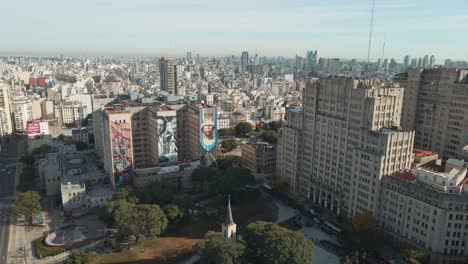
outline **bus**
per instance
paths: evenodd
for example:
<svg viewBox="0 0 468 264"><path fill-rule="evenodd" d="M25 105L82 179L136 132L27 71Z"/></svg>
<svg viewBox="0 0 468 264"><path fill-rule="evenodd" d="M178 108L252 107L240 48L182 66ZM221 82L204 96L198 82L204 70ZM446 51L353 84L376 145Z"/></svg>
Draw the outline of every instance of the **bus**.
<svg viewBox="0 0 468 264"><path fill-rule="evenodd" d="M327 222L324 222L322 226L325 231L328 231L336 235L340 234L343 230L335 225L331 223Z"/></svg>

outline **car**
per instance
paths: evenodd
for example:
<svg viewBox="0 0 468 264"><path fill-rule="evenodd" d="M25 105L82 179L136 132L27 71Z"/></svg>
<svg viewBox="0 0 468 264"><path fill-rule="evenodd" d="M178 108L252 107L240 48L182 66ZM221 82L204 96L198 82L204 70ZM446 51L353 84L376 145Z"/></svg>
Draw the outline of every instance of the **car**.
<svg viewBox="0 0 468 264"><path fill-rule="evenodd" d="M313 218L313 220L316 224L320 224L322 222L317 218Z"/></svg>
<svg viewBox="0 0 468 264"><path fill-rule="evenodd" d="M315 210L311 209L309 209L309 211L310 213L315 215L316 214Z"/></svg>

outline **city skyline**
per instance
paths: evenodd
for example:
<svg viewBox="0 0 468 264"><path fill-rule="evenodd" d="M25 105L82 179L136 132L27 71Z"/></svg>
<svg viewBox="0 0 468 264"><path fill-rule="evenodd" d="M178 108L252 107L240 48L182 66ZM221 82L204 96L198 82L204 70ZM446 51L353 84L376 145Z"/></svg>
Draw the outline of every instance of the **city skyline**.
<svg viewBox="0 0 468 264"><path fill-rule="evenodd" d="M79 55L92 55L183 56L187 50L207 56L239 55L244 50L261 55L293 57L298 54L303 56L307 50L319 50L321 57L366 58L371 8L372 1L362 1L350 3L340 0L323 2L297 0L284 2L277 0L240 1L220 3L211 0L185 1L149 0L131 1L84 1L65 4L61 1L54 0L45 2L23 1L10 1L4 4L5 10L11 10L0 18L0 23L5 25L0 32L4 37L0 53L6 55L52 55L56 54ZM376 1L371 56L372 61L382 57L382 46L385 38L385 57L401 60L406 53L418 58L433 53L440 62L444 59L464 60L461 54L468 54L461 43L468 43L468 38L460 29L468 20L463 8L456 8L464 3L460 0L451 1L451 5L434 1ZM18 14L23 14L18 21Z"/></svg>

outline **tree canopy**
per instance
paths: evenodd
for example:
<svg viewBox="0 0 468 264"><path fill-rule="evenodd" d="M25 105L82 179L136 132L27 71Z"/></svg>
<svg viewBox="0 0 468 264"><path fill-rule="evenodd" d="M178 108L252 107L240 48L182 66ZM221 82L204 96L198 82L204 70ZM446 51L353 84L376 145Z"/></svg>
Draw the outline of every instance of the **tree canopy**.
<svg viewBox="0 0 468 264"><path fill-rule="evenodd" d="M350 227L346 230L342 239L345 246L351 252L357 251L366 252L370 252L378 248L380 239L378 239L379 233L377 228L377 224L375 220L370 212L364 212L351 218L350 223Z"/></svg>
<svg viewBox="0 0 468 264"><path fill-rule="evenodd" d="M245 185L254 181L254 179L249 170L245 168L231 167L218 173L217 177L213 179L215 180L210 184L210 192L215 193L226 195L232 194L233 193L240 188L245 186Z"/></svg>
<svg viewBox="0 0 468 264"><path fill-rule="evenodd" d="M115 226L118 230L120 235L124 237L134 236L139 239L156 237L167 228L168 221L163 211L158 205L152 204L134 204L122 199L118 200L113 200L109 202L104 206L103 219L108 225Z"/></svg>
<svg viewBox="0 0 468 264"><path fill-rule="evenodd" d="M407 248L402 251L402 259L401 263L406 264L419 264L423 263L423 259L425 256L424 252L415 248L410 248L412 247L408 248Z"/></svg>
<svg viewBox="0 0 468 264"><path fill-rule="evenodd" d="M233 138L225 138L221 143L221 147L224 149L228 151L230 151L238 147L238 145L237 141Z"/></svg>
<svg viewBox="0 0 468 264"><path fill-rule="evenodd" d="M93 262L94 257L91 253L78 251L79 252L73 252L65 262L65 264L88 264Z"/></svg>
<svg viewBox="0 0 468 264"><path fill-rule="evenodd" d="M341 264L358 264L365 263L366 258L367 260L367 256L366 252L363 252L355 251L343 257L340 259Z"/></svg>
<svg viewBox="0 0 468 264"><path fill-rule="evenodd" d="M255 263L297 264L311 263L313 243L302 234L282 227L274 223L260 221L248 225L244 231L242 236L247 245L247 249L248 258Z"/></svg>
<svg viewBox="0 0 468 264"><path fill-rule="evenodd" d="M251 132L252 132L253 129L251 124L247 122L239 122L235 127L235 132L237 137L246 137L247 134Z"/></svg>
<svg viewBox="0 0 468 264"><path fill-rule="evenodd" d="M262 137L266 142L273 143L277 143L277 140L278 136L277 132L276 132L272 130L267 130L262 132Z"/></svg>
<svg viewBox="0 0 468 264"><path fill-rule="evenodd" d="M12 212L16 215L20 215L24 216L28 224L31 225L33 224L33 217L40 212L41 208L40 202L41 198L37 192L33 191L28 191L26 192L20 193L15 196L12 201L14 206Z"/></svg>
<svg viewBox="0 0 468 264"><path fill-rule="evenodd" d="M208 239L207 241L195 244L194 249L200 256L200 264L236 264L245 263L244 258L245 247L243 244L224 239L217 236L215 236Z"/></svg>
<svg viewBox="0 0 468 264"><path fill-rule="evenodd" d="M164 211L169 221L170 222L174 222L183 217L184 216L184 212L182 211L178 205L174 204L169 204L164 207Z"/></svg>

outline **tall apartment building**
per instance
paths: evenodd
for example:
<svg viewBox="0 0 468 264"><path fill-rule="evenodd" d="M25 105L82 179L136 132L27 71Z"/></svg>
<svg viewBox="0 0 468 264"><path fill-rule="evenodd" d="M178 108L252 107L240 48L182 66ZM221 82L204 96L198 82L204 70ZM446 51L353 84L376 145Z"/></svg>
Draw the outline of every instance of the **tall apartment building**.
<svg viewBox="0 0 468 264"><path fill-rule="evenodd" d="M169 93L174 95L177 94L177 63L176 59L172 58L164 58L164 57L160 59L160 87L161 91L165 91Z"/></svg>
<svg viewBox="0 0 468 264"><path fill-rule="evenodd" d="M414 132L400 129L400 120L403 89L398 87L382 87L366 84L361 80L333 77L319 80L311 80L305 89L304 98L303 147L300 176L297 182L297 188L302 195L316 203L340 214L352 216L364 211L369 211L374 215L378 215L378 199L382 177L411 166L412 158L412 149Z"/></svg>
<svg viewBox="0 0 468 264"><path fill-rule="evenodd" d="M60 126L63 126L71 124L78 126L81 126L82 122L85 118L85 113L87 110L87 106L79 102L73 101L61 101L54 105L55 116L58 120Z"/></svg>
<svg viewBox="0 0 468 264"><path fill-rule="evenodd" d="M14 98L13 102L14 116L14 122L16 130L17 131L26 131L27 123L28 121L32 121L33 120L32 109L32 103L30 99L26 96L19 96Z"/></svg>
<svg viewBox="0 0 468 264"><path fill-rule="evenodd" d="M402 127L416 131L415 138L415 147L433 151L442 155L444 159L451 158L463 157L463 148L468 145L468 70L446 69L418 69L409 69L407 74L400 74L395 77L394 82L405 88L403 103L401 122Z"/></svg>
<svg viewBox="0 0 468 264"><path fill-rule="evenodd" d="M277 149L277 154L276 173L282 180L288 183L292 192L297 192L297 181L299 176L302 153L302 141L303 143L302 132L303 116L304 114L302 109L289 109L286 114L286 119L282 127L279 131Z"/></svg>
<svg viewBox="0 0 468 264"><path fill-rule="evenodd" d="M2 109L4 122L2 122L2 126L4 127L4 132L7 134L12 134L13 132L12 110L11 95L11 91L9 86L1 82L0 83L0 109Z"/></svg>
<svg viewBox="0 0 468 264"><path fill-rule="evenodd" d="M247 69L247 65L249 64L249 55L247 51L243 51L241 57L241 72L245 72L249 69Z"/></svg>
<svg viewBox="0 0 468 264"><path fill-rule="evenodd" d="M465 263L468 255L468 187L466 176L468 164L456 159L448 159L445 166L442 166L434 160L417 168L398 172L391 176L383 177L380 204L380 214L377 219L379 224L389 237L398 240L409 241L425 249L429 252L430 259L429 263Z"/></svg>
<svg viewBox="0 0 468 264"><path fill-rule="evenodd" d="M170 104L157 103L151 104L141 104L126 100L120 100L105 108L102 118L104 165L106 171L112 175L111 180L113 185L125 184L133 181L134 170L140 170L143 176L148 176L148 168L170 166L178 163L202 159L204 152L200 144L199 107L207 107L202 105ZM159 169L155 169L154 173L160 174Z"/></svg>
<svg viewBox="0 0 468 264"><path fill-rule="evenodd" d="M40 103L41 111L41 118L47 120L51 120L55 119L54 108L54 102L50 100L45 100Z"/></svg>

